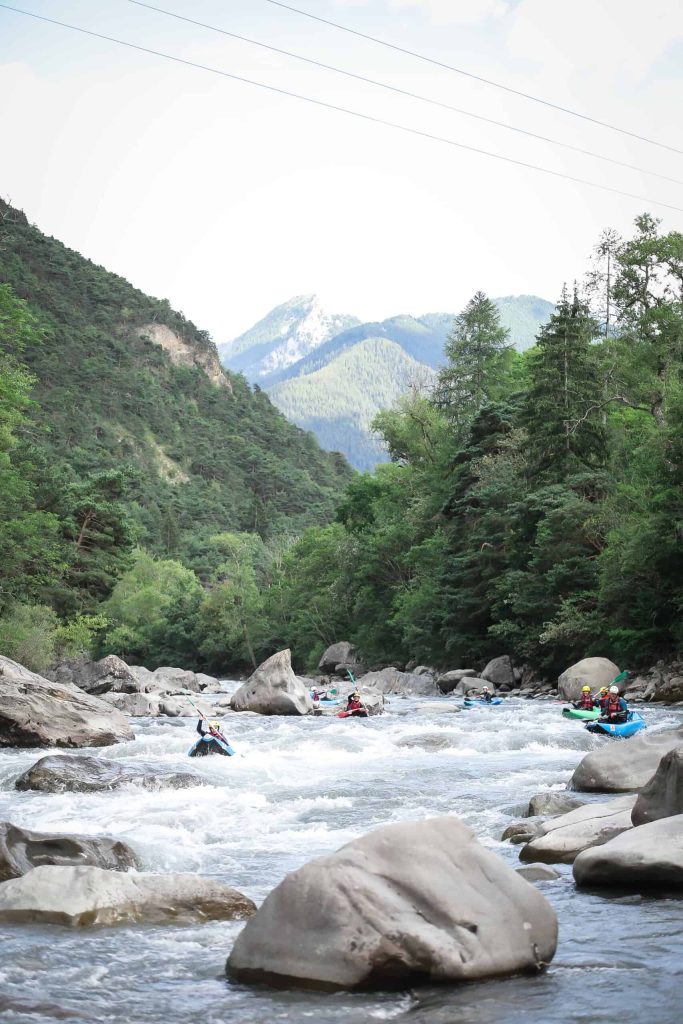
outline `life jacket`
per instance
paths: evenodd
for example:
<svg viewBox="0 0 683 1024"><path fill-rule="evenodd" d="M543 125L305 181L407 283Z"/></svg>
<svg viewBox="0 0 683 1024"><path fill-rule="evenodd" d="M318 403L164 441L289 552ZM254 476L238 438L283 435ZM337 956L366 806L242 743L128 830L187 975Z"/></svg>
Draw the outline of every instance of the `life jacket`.
<svg viewBox="0 0 683 1024"><path fill-rule="evenodd" d="M362 709L362 704L359 700L349 699L347 705L347 710L358 710Z"/></svg>
<svg viewBox="0 0 683 1024"><path fill-rule="evenodd" d="M621 703L621 699L618 694L616 695L609 695L604 705L605 712L610 715L621 713L623 710Z"/></svg>
<svg viewBox="0 0 683 1024"><path fill-rule="evenodd" d="M590 710L593 708L593 700L592 696L590 692L581 692L579 700L579 706L581 709Z"/></svg>

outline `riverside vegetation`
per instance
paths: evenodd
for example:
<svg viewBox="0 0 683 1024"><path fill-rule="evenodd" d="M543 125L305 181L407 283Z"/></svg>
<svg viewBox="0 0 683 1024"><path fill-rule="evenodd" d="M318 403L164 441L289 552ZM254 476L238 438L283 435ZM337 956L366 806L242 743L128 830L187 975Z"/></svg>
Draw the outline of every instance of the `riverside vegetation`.
<svg viewBox="0 0 683 1024"><path fill-rule="evenodd" d="M220 368L213 342L180 314L42 235L16 209L0 206L0 461L2 469L0 536L4 557L0 587L0 652L39 671L65 653L118 654L127 660L223 672L252 666L274 651L291 646L302 668L316 663L323 649L342 635L356 644L367 664L417 660L437 665L472 663L506 652L547 675L575 660L576 650L635 667L680 651L683 589L683 237L643 215L629 240L607 232L598 246L587 288L565 290L532 350L513 351L494 304L479 292L454 321L443 366L431 388L410 394L375 420L392 458L372 474L354 475L341 455L323 453L312 438L286 422L260 390Z"/></svg>

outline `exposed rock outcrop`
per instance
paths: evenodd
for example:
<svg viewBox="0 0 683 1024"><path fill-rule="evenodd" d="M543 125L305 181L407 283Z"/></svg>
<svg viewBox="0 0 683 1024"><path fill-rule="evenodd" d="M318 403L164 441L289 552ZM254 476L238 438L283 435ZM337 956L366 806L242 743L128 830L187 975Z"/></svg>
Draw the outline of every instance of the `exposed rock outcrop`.
<svg viewBox="0 0 683 1024"><path fill-rule="evenodd" d="M40 866L26 875L0 884L0 921L16 923L50 923L73 927L124 924L143 922L150 924L173 922L190 923L211 920L240 920L250 916L256 910L253 902L235 889L215 881L188 874L119 873L89 866Z"/></svg>
<svg viewBox="0 0 683 1024"><path fill-rule="evenodd" d="M131 848L124 842L106 837L29 831L7 822L0 822L0 882L23 875L36 867L44 865L78 866L87 865L115 871L124 871L139 867L136 856Z"/></svg>
<svg viewBox="0 0 683 1024"><path fill-rule="evenodd" d="M72 685L53 682L0 655L0 747L81 747L104 746L133 738L133 732L126 718L104 702Z"/></svg>
<svg viewBox="0 0 683 1024"><path fill-rule="evenodd" d="M586 755L576 769L567 788L579 791L608 792L634 792L646 785L654 774L662 757L672 749L683 744L683 727L654 733L647 730L629 740L605 743L601 748Z"/></svg>
<svg viewBox="0 0 683 1024"><path fill-rule="evenodd" d="M355 675L363 674L364 669L358 657L357 651L354 645L346 641L340 641L328 647L323 654L319 662L318 669L325 674L336 674L344 678L348 678L347 668Z"/></svg>
<svg viewBox="0 0 683 1024"><path fill-rule="evenodd" d="M661 818L683 815L683 743L668 752L661 760L654 775L640 792L633 809L632 820L636 827Z"/></svg>
<svg viewBox="0 0 683 1024"><path fill-rule="evenodd" d="M456 669L441 674L436 677L436 682L439 689L444 694L454 691L462 679L468 677L476 677L476 671L473 669Z"/></svg>
<svg viewBox="0 0 683 1024"><path fill-rule="evenodd" d="M615 836L631 828L631 813L636 797L627 795L606 802L586 804L567 813L543 822L540 828L541 833L520 850L520 860L527 863L537 862L550 863L571 863L582 850L607 842Z"/></svg>
<svg viewBox="0 0 683 1024"><path fill-rule="evenodd" d="M196 344L190 344L175 331L166 325L158 322L153 322L140 327L137 332L139 337L148 340L164 349L173 364L191 368L198 367L203 371L213 384L232 393L232 385L229 378L222 368L216 347L213 342L207 341L204 349L199 348Z"/></svg>
<svg viewBox="0 0 683 1024"><path fill-rule="evenodd" d="M487 681L488 684L492 683L498 688L503 687L511 690L516 684L515 676L511 659L508 655L503 655L492 659L481 672L481 678Z"/></svg>
<svg viewBox="0 0 683 1024"><path fill-rule="evenodd" d="M603 686L609 686L620 672L619 668L608 659L599 657L589 657L582 660L571 666L560 675L558 681L558 689L561 698L568 701L578 700L582 685L589 685L593 694Z"/></svg>
<svg viewBox="0 0 683 1024"><path fill-rule="evenodd" d="M334 990L338 989L407 987L417 982L454 982L541 969L554 957L558 927L553 909L543 897L501 859L480 845L467 827L451 816L386 826L348 844L331 856L318 858L288 876L276 887L238 937L227 964L229 974L238 980Z"/></svg>
<svg viewBox="0 0 683 1024"><path fill-rule="evenodd" d="M205 784L206 780L200 775L188 769L177 769L167 768L160 764L137 762L125 762L82 755L49 755L40 759L17 779L15 785L17 790L33 790L52 793L67 792L96 792L117 789L123 786L133 784L152 790L167 788L187 788Z"/></svg>
<svg viewBox="0 0 683 1024"><path fill-rule="evenodd" d="M235 711L252 711L265 715L304 715L313 711L313 703L307 687L294 673L291 666L291 651L287 649L273 655L260 665L252 675L232 696L229 706Z"/></svg>
<svg viewBox="0 0 683 1024"><path fill-rule="evenodd" d="M637 892L651 890L683 892L683 814L660 819L633 829L613 839L599 848L587 850L579 855L574 863L573 872L577 886L589 888L624 888Z"/></svg>
<svg viewBox="0 0 683 1024"><path fill-rule="evenodd" d="M388 667L379 671L367 673L358 679L359 688L363 690L369 689L384 694L392 694L410 696L428 696L439 695L440 692L433 678L434 677L403 672L393 667Z"/></svg>

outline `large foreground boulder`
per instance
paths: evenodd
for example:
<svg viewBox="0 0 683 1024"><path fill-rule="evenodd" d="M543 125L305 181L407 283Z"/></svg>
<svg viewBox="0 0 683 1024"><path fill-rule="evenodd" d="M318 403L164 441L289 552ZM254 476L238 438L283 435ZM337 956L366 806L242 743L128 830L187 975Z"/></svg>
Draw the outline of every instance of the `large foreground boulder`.
<svg viewBox="0 0 683 1024"><path fill-rule="evenodd" d="M23 875L36 867L44 865L88 865L115 871L125 871L139 867L137 859L131 848L124 842L106 837L56 833L45 833L26 830L8 822L0 822L0 882Z"/></svg>
<svg viewBox="0 0 683 1024"><path fill-rule="evenodd" d="M254 912L255 904L235 889L218 882L188 874L124 874L90 866L70 867L42 866L21 877L0 884L0 921L16 923L51 923L74 927L96 925L109 925L139 922L154 923L244 919Z"/></svg>
<svg viewBox="0 0 683 1024"><path fill-rule="evenodd" d="M640 793L633 810L632 819L634 825L639 826L655 820L672 816L683 815L683 744L672 749L662 758L654 775Z"/></svg>
<svg viewBox="0 0 683 1024"><path fill-rule="evenodd" d="M228 973L237 980L333 990L340 989L406 987L418 982L453 982L542 969L554 957L558 925L552 908L540 894L493 853L482 847L468 828L451 816L386 826L348 844L332 855L316 859L289 875L273 890L237 939L227 964Z"/></svg>
<svg viewBox="0 0 683 1024"><path fill-rule="evenodd" d="M508 689L513 688L516 684L515 676L511 659L508 655L504 655L492 659L481 672L481 678L498 687L502 686Z"/></svg>
<svg viewBox="0 0 683 1024"><path fill-rule="evenodd" d="M206 779L189 769L171 769L160 764L137 762L123 762L83 755L50 755L40 759L17 779L15 785L17 790L56 793L67 792L97 792L117 789L132 784L153 790L168 788L187 788L206 784Z"/></svg>
<svg viewBox="0 0 683 1024"><path fill-rule="evenodd" d="M379 671L367 673L358 679L358 685L361 690L370 689L382 694L392 694L406 696L431 696L440 695L440 691L432 676L403 672L394 667L388 667Z"/></svg>
<svg viewBox="0 0 683 1024"><path fill-rule="evenodd" d="M597 657L586 658L571 666L558 677L558 688L560 697L565 700L570 701L578 700L583 685L589 685L593 694L603 686L609 686L620 672L619 668L608 659Z"/></svg>
<svg viewBox="0 0 683 1024"><path fill-rule="evenodd" d="M102 701L72 685L52 682L5 657L0 656L0 747L81 747L104 746L135 738L126 717Z"/></svg>
<svg viewBox="0 0 683 1024"><path fill-rule="evenodd" d="M653 732L646 730L627 740L605 740L600 749L587 754L578 765L568 785L571 790L590 792L634 792L645 786L654 774L662 757L675 747L683 744L683 726L676 729Z"/></svg>
<svg viewBox="0 0 683 1024"><path fill-rule="evenodd" d="M291 651L287 649L273 655L260 665L251 676L233 695L230 701L230 707L235 711L252 711L265 715L283 715L288 716L309 714L313 709L313 702L306 686L293 672L291 664Z"/></svg>
<svg viewBox="0 0 683 1024"><path fill-rule="evenodd" d="M625 888L638 892L653 889L683 892L683 814L652 822L633 829L619 836L603 846L583 852L576 859L573 870L575 880L579 886L589 888Z"/></svg>
<svg viewBox="0 0 683 1024"><path fill-rule="evenodd" d="M541 835L531 840L520 852L520 861L527 863L539 862L548 863L572 863L578 854L585 849L602 844L632 827L631 814L636 796L626 795L606 802L586 804L567 813L543 822L540 827Z"/></svg>

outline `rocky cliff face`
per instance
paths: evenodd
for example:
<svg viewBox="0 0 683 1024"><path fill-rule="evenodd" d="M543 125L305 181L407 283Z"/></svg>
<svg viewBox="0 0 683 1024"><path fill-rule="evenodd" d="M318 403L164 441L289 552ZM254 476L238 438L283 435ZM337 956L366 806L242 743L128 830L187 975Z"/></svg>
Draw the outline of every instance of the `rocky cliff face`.
<svg viewBox="0 0 683 1024"><path fill-rule="evenodd" d="M164 324L160 323L149 323L139 328L137 332L139 337L150 341L160 346L169 356L174 365L200 368L216 386L232 392L232 384L222 368L216 347L212 343L208 344L205 350L201 350L184 339L176 332Z"/></svg>

